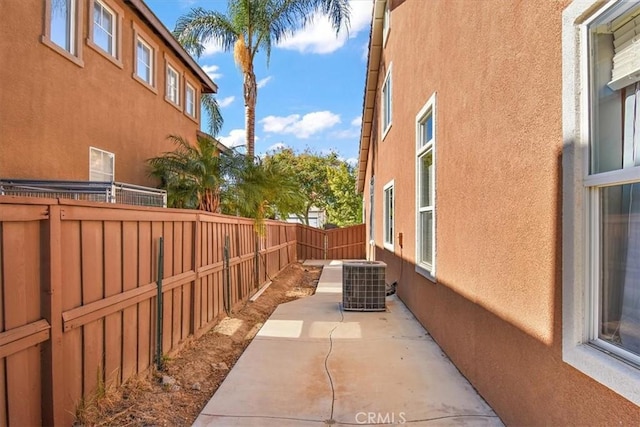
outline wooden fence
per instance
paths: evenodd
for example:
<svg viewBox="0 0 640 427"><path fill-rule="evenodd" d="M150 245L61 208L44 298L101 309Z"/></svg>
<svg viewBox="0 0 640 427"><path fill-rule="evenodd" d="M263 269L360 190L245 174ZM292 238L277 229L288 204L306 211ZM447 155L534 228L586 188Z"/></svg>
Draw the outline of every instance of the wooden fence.
<svg viewBox="0 0 640 427"><path fill-rule="evenodd" d="M302 225L298 225L296 230L297 248L297 259L366 259L365 225L361 224L350 227L325 230L319 229Z"/></svg>
<svg viewBox="0 0 640 427"><path fill-rule="evenodd" d="M95 396L107 387L119 384L154 365L159 347L162 355L177 351L189 336L204 334L229 309L246 299L271 277L299 258L364 258L364 226L326 232L295 224L267 221L265 235L257 237L252 220L185 210L149 208L49 199L38 199L0 196L0 425L71 425L82 402ZM162 312L158 312L158 271L162 271ZM163 241L162 270L160 266L160 237ZM158 325L163 330L158 341Z"/></svg>

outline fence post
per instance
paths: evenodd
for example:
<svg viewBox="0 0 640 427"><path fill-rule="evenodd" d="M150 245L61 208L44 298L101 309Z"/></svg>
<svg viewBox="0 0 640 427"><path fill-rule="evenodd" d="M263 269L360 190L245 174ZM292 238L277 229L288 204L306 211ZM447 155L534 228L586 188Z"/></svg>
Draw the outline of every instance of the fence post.
<svg viewBox="0 0 640 427"><path fill-rule="evenodd" d="M43 318L50 324L50 339L43 344L42 369L42 421L43 425L65 425L66 412L64 406L64 394L65 390L63 360L62 294L62 279L61 210L59 205L50 205L45 236L42 243L46 247L43 268L47 270L43 281L41 311Z"/></svg>
<svg viewBox="0 0 640 427"><path fill-rule="evenodd" d="M328 251L328 236L326 232L326 230L323 234L323 259L325 260L327 259Z"/></svg>

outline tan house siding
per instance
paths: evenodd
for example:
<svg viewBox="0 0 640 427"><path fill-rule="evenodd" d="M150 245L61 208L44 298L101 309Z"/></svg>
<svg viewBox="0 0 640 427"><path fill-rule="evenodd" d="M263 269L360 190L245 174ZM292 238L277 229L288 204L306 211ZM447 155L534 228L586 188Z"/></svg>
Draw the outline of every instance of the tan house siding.
<svg viewBox="0 0 640 427"><path fill-rule="evenodd" d="M375 258L387 262L387 282L397 281L401 298L507 425L592 425L635 424L640 418L640 408L562 361L562 244L562 13L569 1L512 1L408 0L392 5L391 27L382 56L374 117L380 117L380 94L387 67L392 63L393 103L392 127L382 141L380 128L370 141L363 193L369 209L369 178L375 169ZM436 284L416 273L416 114L436 92ZM383 186L393 179L395 183L395 253L383 248ZM399 232L403 234L403 248L396 242Z"/></svg>
<svg viewBox="0 0 640 427"><path fill-rule="evenodd" d="M176 54L127 1L113 0L107 2L122 11L121 67L89 42L90 2L83 2L80 30L81 65L68 59L41 41L44 32L45 2L41 0L4 1L0 5L0 15L7 17L0 28L0 139L0 178L89 180L89 146L115 153L115 180L142 185L155 185L147 175L145 160L173 148L165 138L172 133L194 140L199 124L184 114L184 77L196 84L197 100L203 90L212 91ZM139 28L158 48L154 60L156 75L155 94L132 77L135 71L134 44L134 27ZM165 56L176 66L181 77L181 109L177 108L165 100Z"/></svg>

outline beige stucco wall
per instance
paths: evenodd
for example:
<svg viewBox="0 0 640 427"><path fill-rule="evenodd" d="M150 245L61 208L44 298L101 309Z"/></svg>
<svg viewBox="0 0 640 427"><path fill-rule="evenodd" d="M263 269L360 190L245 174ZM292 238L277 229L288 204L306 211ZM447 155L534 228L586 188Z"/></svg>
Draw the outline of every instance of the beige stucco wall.
<svg viewBox="0 0 640 427"><path fill-rule="evenodd" d="M378 88L382 86L387 65L393 63L393 125L384 140L372 140L374 155L370 154L364 194L368 205L370 171L375 168L375 214L376 258L388 262L387 282L399 281L398 294L461 370L508 425L593 425L638 424L640 408L562 362L561 206L562 98L561 14L568 1L530 1L406 0L392 10L391 29L384 52ZM415 116L435 91L437 95L436 148L436 284L415 273ZM395 234L404 233L404 249L396 242L394 254L383 248L382 187L395 179ZM401 269L400 256L406 261Z"/></svg>
<svg viewBox="0 0 640 427"><path fill-rule="evenodd" d="M146 185L156 184L147 177L145 160L173 148L166 138L171 133L194 140L199 125L165 100L165 52L177 64L180 72L185 74L199 90L196 77L161 41L122 0L115 0L116 5L124 10L122 52L123 69L118 67L89 46L87 42L89 12L89 2L85 2L82 20L82 54L84 66L80 67L40 42L43 32L44 0L0 1L0 16L8 17L0 27L0 144L0 177L13 178L87 180L89 176L89 145L115 153L115 177L117 181ZM158 93L154 93L132 78L134 68L132 21L137 23L160 49L156 57ZM183 85L180 97L184 97Z"/></svg>

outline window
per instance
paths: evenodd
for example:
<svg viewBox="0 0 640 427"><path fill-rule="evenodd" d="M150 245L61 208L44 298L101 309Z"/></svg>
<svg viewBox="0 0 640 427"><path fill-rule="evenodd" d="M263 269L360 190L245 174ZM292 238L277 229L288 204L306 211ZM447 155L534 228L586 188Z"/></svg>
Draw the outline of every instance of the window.
<svg viewBox="0 0 640 427"><path fill-rule="evenodd" d="M92 147L90 147L89 172L89 177L90 181L113 182L114 180L114 174L115 158L114 154L109 152Z"/></svg>
<svg viewBox="0 0 640 427"><path fill-rule="evenodd" d="M196 118L196 91L194 87L189 83L185 83L185 113L192 118Z"/></svg>
<svg viewBox="0 0 640 427"><path fill-rule="evenodd" d="M153 86L153 62L154 50L143 40L138 37L136 48L136 75L142 80L148 84Z"/></svg>
<svg viewBox="0 0 640 427"><path fill-rule="evenodd" d="M386 42L388 38L388 35L390 31L391 20L390 11L390 1L392 0L387 0L385 6L385 10L383 20L383 46L386 46Z"/></svg>
<svg viewBox="0 0 640 427"><path fill-rule="evenodd" d="M417 209L416 228L416 271L435 278L435 142L435 134L434 130L436 102L434 93L416 117L416 175L417 179L416 188Z"/></svg>
<svg viewBox="0 0 640 427"><path fill-rule="evenodd" d="M100 1L95 1L93 15L93 39L96 45L97 45L112 56L116 56L115 46L116 28L116 17L114 12Z"/></svg>
<svg viewBox="0 0 640 427"><path fill-rule="evenodd" d="M79 18L82 14L83 2L78 0L45 0L45 7L44 32L42 38L42 42L46 45L75 63L81 66L83 65L81 55L80 43L81 29L79 26Z"/></svg>
<svg viewBox="0 0 640 427"><path fill-rule="evenodd" d="M382 138L383 140L391 126L392 118L392 69L390 64L386 75L382 89Z"/></svg>
<svg viewBox="0 0 640 427"><path fill-rule="evenodd" d="M166 99L175 105L179 105L179 90L180 80L178 72L171 66L167 64L166 71Z"/></svg>
<svg viewBox="0 0 640 427"><path fill-rule="evenodd" d="M574 2L565 10L563 20L563 69L572 70L564 75L563 108L564 151L563 161L563 360L636 404L640 404L640 311L637 306L640 294L640 133L638 124L640 107L640 65L636 59L640 53L640 46L634 37L640 29L640 2L627 1L600 3Z"/></svg>
<svg viewBox="0 0 640 427"><path fill-rule="evenodd" d="M394 181L390 181L383 189L384 197L384 210L383 214L384 222L384 246L388 249L393 250L394 246Z"/></svg>
<svg viewBox="0 0 640 427"><path fill-rule="evenodd" d="M89 46L121 68L123 68L121 60L122 43L121 32L124 11L110 0L92 0L91 5L92 13L89 20L89 32L90 36L86 42Z"/></svg>
<svg viewBox="0 0 640 427"><path fill-rule="evenodd" d="M153 92L157 94L156 83L156 53L159 47L148 38L137 25L133 22L134 36L134 70L133 77Z"/></svg>

